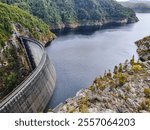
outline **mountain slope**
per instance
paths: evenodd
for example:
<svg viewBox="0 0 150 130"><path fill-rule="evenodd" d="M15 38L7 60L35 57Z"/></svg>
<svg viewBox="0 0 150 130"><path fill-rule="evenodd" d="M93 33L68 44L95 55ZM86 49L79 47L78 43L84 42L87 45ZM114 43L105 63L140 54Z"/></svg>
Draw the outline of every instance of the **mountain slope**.
<svg viewBox="0 0 150 130"><path fill-rule="evenodd" d="M24 29L27 29L30 36L40 40L43 41L47 42L53 39L54 35L54 34L51 33L49 29L49 26L47 25L43 22L35 17L24 11L15 6L11 6L4 4L0 3L0 37L1 43L6 41L12 33L12 27L11 23L17 23L21 25Z"/></svg>
<svg viewBox="0 0 150 130"><path fill-rule="evenodd" d="M132 9L136 12L141 13L149 13L150 11L150 1L141 1L137 2L139 1L136 1L132 2L119 2L124 6Z"/></svg>
<svg viewBox="0 0 150 130"><path fill-rule="evenodd" d="M127 0L130 2L146 2L150 1L150 0Z"/></svg>
<svg viewBox="0 0 150 130"><path fill-rule="evenodd" d="M44 20L47 24L52 25L50 26L54 28L58 28L69 27L74 28L78 26L91 25L102 25L108 23L115 22L119 23L123 22L124 23L128 23L137 21L137 19L134 12L130 9L124 7L117 3L116 1L112 0L28 0L24 1L20 0L13 0L15 1L9 0L3 0L1 1L6 2L9 4L15 4L19 6L21 8L30 12L34 15Z"/></svg>

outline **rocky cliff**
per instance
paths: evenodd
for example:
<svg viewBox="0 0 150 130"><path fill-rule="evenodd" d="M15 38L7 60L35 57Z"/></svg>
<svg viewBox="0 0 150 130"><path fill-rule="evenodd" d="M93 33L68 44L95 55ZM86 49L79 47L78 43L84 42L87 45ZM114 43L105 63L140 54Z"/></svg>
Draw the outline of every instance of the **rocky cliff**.
<svg viewBox="0 0 150 130"><path fill-rule="evenodd" d="M61 104L52 111L56 112L71 113L75 112L79 112L84 113L84 112L95 113L103 113L107 112L122 113L135 113L142 112L140 113L150 112L150 58L150 37L146 37L146 38L136 42L140 59L137 61L134 60L134 55L133 58L129 61L127 60L126 62L115 67L113 72L110 71L105 73L103 76L97 77L91 86L84 90L79 91L76 95L75 97L66 100L65 104Z"/></svg>

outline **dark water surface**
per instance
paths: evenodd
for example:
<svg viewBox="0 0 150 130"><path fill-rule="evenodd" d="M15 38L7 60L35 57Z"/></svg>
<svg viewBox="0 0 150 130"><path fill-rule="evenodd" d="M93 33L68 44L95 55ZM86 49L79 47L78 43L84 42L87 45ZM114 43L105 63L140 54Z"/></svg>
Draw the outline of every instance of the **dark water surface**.
<svg viewBox="0 0 150 130"><path fill-rule="evenodd" d="M101 75L106 71L104 70L113 69L115 65L125 61L126 59L130 59L134 54L136 58L138 57L136 51L137 48L134 42L150 34L150 14L136 14L140 20L138 23L128 25L124 26L110 28L96 31L89 35L79 34L73 33L73 32L63 36L59 36L56 40L54 40L50 46L46 49L48 54L53 62L56 69L57 75L57 79L56 88L53 96L49 104L50 107L52 108L59 104L60 102L64 102L67 98L72 97L76 94L76 92L83 88L86 88L91 85L93 81L97 76Z"/></svg>

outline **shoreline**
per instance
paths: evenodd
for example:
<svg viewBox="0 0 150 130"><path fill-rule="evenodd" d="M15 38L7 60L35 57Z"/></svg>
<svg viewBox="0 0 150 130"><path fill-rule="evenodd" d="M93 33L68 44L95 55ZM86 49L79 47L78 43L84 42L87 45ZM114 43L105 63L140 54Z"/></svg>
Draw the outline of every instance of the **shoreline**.
<svg viewBox="0 0 150 130"><path fill-rule="evenodd" d="M100 29L107 29L108 27L117 26L123 26L128 24L132 24L137 22L140 20L136 17L134 20L130 21L127 20L127 19L116 21L112 21L96 22L91 22L79 23L68 25L68 26L63 24L62 26L55 28L51 29L52 32L58 36L60 35L64 35L68 33L69 32L84 32L82 33L86 32L87 34L87 31L96 31Z"/></svg>

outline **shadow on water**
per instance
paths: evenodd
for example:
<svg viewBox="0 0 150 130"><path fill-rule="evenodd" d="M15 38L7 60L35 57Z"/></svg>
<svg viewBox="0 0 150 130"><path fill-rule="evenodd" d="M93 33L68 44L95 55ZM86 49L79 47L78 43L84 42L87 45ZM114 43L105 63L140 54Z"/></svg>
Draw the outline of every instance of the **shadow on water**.
<svg viewBox="0 0 150 130"><path fill-rule="evenodd" d="M116 28L116 29L120 27L124 27L122 26L126 27L127 25L127 24L121 24L113 23L109 23L111 24L107 24L102 26L81 26L74 29L66 27L67 28L59 29L52 29L51 31L57 35L58 37L61 36L65 36L69 34L73 34L86 35L91 35L95 33L97 31L102 30L100 31L107 29L112 29ZM135 25L131 23L129 24L128 25L128 26L132 27L131 28Z"/></svg>

